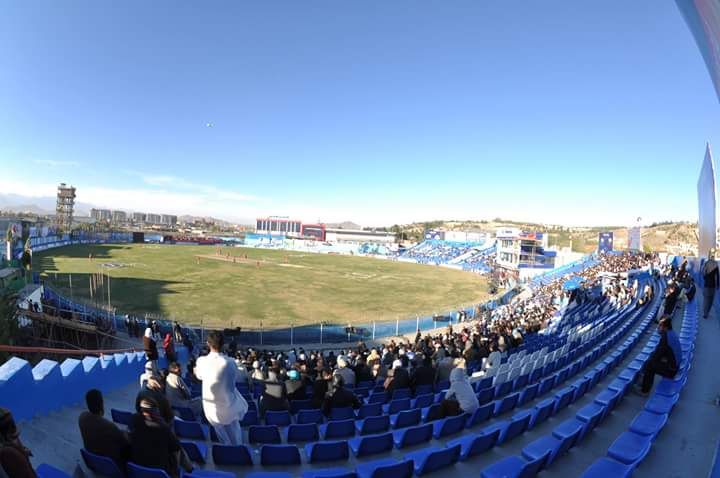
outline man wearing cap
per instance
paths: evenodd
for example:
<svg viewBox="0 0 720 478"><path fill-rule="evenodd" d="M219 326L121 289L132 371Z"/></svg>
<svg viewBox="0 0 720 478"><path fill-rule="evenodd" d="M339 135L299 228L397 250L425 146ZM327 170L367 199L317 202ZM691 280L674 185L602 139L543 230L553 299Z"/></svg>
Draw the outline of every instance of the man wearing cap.
<svg viewBox="0 0 720 478"><path fill-rule="evenodd" d="M209 424L213 426L219 439L222 444L237 445L241 444L242 435L239 421L243 419L248 409L247 403L235 386L237 367L234 361L220 353L223 345L223 337L219 332L213 331L208 334L207 343L210 350L209 355L198 358L195 373L198 379L202 381L202 391L203 409Z"/></svg>
<svg viewBox="0 0 720 478"><path fill-rule="evenodd" d="M720 279L718 269L718 265L715 259L715 250L713 247L709 252L707 260L703 266L702 272L703 276L703 318L707 319L713 304L715 293L720 283Z"/></svg>

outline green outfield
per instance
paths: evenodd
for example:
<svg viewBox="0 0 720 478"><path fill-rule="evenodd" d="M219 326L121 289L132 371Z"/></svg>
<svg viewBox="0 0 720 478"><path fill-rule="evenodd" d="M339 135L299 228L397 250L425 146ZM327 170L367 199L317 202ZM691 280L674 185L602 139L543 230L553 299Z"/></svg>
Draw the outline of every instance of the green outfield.
<svg viewBox="0 0 720 478"><path fill-rule="evenodd" d="M432 314L483 301L487 298L487 281L474 274L438 267L387 261L371 258L230 247L142 244L114 245L70 246L34 254L33 268L57 288L77 299L107 304L109 281L110 304L122 313L154 313L193 324L234 327L268 327L306 324L322 321L341 324L387 320ZM110 276L95 288L91 299L91 275L101 271Z"/></svg>

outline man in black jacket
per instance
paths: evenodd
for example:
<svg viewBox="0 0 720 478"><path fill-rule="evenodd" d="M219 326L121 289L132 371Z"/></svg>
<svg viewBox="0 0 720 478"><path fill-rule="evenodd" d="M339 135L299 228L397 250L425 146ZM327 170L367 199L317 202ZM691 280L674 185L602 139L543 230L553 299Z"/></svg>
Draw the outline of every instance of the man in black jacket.
<svg viewBox="0 0 720 478"><path fill-rule="evenodd" d="M416 368L411 378L411 386L414 392L419 385L434 385L435 381L436 371L432 364L432 359L428 356L424 356L422 360L422 365Z"/></svg>
<svg viewBox="0 0 720 478"><path fill-rule="evenodd" d="M85 396L88 410L81 413L78 421L84 448L91 453L112 459L117 465L120 470L124 470L130 453L130 445L127 435L123 432L112 422L104 418L104 406L102 394L99 390L90 389Z"/></svg>
<svg viewBox="0 0 720 478"><path fill-rule="evenodd" d="M327 394L323 403L323 411L326 416L329 416L333 408L340 408L351 407L356 409L360 407L360 402L357 396L352 392L343 387L344 383L342 376L338 375L333 375L331 389Z"/></svg>
<svg viewBox="0 0 720 478"><path fill-rule="evenodd" d="M715 293L720 283L720 279L718 269L718 265L715 259L715 250L711 249L708 255L708 259L703 266L702 272L703 276L703 318L707 319L714 300Z"/></svg>

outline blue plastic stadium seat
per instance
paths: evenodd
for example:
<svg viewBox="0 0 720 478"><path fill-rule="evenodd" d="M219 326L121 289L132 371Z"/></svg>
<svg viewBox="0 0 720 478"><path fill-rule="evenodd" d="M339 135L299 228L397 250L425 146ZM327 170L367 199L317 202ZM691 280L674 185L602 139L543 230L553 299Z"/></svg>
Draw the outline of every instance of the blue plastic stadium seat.
<svg viewBox="0 0 720 478"><path fill-rule="evenodd" d="M422 385L418 385L415 389L415 395L418 396L426 394L432 394L434 393L434 389L433 385L429 384L424 384Z"/></svg>
<svg viewBox="0 0 720 478"><path fill-rule="evenodd" d="M606 457L602 457L596 461L589 467L585 471L581 476L581 478L630 478L632 475L635 468L633 465L627 465Z"/></svg>
<svg viewBox="0 0 720 478"><path fill-rule="evenodd" d="M491 449L495 446L500 434L500 429L495 429L491 431L486 431L482 430L477 434L470 433L463 436L462 437L448 442L447 446L461 445L460 460L462 461Z"/></svg>
<svg viewBox="0 0 720 478"><path fill-rule="evenodd" d="M523 389L520 393L520 397L517 406L521 406L531 401L536 397L539 386L538 382L530 385Z"/></svg>
<svg viewBox="0 0 720 478"><path fill-rule="evenodd" d="M208 449L206 444L202 442L186 441L181 441L180 444L190 460L197 463L205 464L207 457Z"/></svg>
<svg viewBox="0 0 720 478"><path fill-rule="evenodd" d="M418 426L404 429L393 432L393 437L396 448L400 449L409 446L430 441L432 437L433 429L433 424L425 424Z"/></svg>
<svg viewBox="0 0 720 478"><path fill-rule="evenodd" d="M249 443L253 444L257 443L262 444L277 444L281 443L281 438L278 427L274 426L250 426L248 433L248 439Z"/></svg>
<svg viewBox="0 0 720 478"><path fill-rule="evenodd" d="M575 444L581 441L585 435L588 429L588 424L576 418L570 418L555 427L552 432L553 436L559 439L564 439L577 433L577 438Z"/></svg>
<svg viewBox="0 0 720 478"><path fill-rule="evenodd" d="M390 401L387 405L384 406L384 412L391 415L396 414L402 411L409 410L411 409L411 402L410 398L404 398L402 399L394 400Z"/></svg>
<svg viewBox="0 0 720 478"><path fill-rule="evenodd" d="M522 411L513 416L511 420L500 421L493 424L486 428L491 430L497 427L500 431L500 434L497 443L499 445L520 435L526 431L531 417L531 411Z"/></svg>
<svg viewBox="0 0 720 478"><path fill-rule="evenodd" d="M618 461L627 465L636 465L647 455L650 450L652 443L652 437L642 435L632 432L624 432L615 440L608 450L608 456Z"/></svg>
<svg viewBox="0 0 720 478"><path fill-rule="evenodd" d="M660 381L655 389L655 394L671 397L677 394L681 391L685 384L687 379L686 376L680 380L675 380L664 378Z"/></svg>
<svg viewBox="0 0 720 478"><path fill-rule="evenodd" d="M377 435L364 436L347 440L350 448L355 456L359 457L381 453L387 452L392 450L394 443L393 438L393 434L389 432Z"/></svg>
<svg viewBox="0 0 720 478"><path fill-rule="evenodd" d="M422 421L425 423L436 420L442 417L442 412L441 405L436 403L427 408L422 410Z"/></svg>
<svg viewBox="0 0 720 478"><path fill-rule="evenodd" d="M523 448L522 453L525 458L529 460L535 460L547 455L547 461L544 466L550 466L558 456L561 456L569 450L575 444L582 429L578 429L576 432L563 438L556 438L555 436L545 435L535 440ZM549 450L550 454L546 455Z"/></svg>
<svg viewBox="0 0 720 478"><path fill-rule="evenodd" d="M481 478L497 478L520 477L534 477L543 467L548 455L546 455L534 461L529 462L518 456L510 456L503 459L486 468L481 471Z"/></svg>
<svg viewBox="0 0 720 478"><path fill-rule="evenodd" d="M497 399L503 397L512 391L513 385L513 381L506 381L506 382L499 384L495 387L494 396Z"/></svg>
<svg viewBox="0 0 720 478"><path fill-rule="evenodd" d="M169 478L169 476L164 470L160 469L143 467L128 461L127 466L127 474L128 478Z"/></svg>
<svg viewBox="0 0 720 478"><path fill-rule="evenodd" d="M476 392L478 392L484 389L491 388L493 383L494 377L485 377L479 381L475 383L475 388Z"/></svg>
<svg viewBox="0 0 720 478"><path fill-rule="evenodd" d="M658 414L646 411L641 411L630 424L629 430L640 435L650 436L652 438L656 437L657 435L667 422L668 418L668 414Z"/></svg>
<svg viewBox="0 0 720 478"><path fill-rule="evenodd" d="M390 417L390 423L392 427L397 429L415 425L419 424L421 420L421 409L413 409L399 412L398 414Z"/></svg>
<svg viewBox="0 0 720 478"><path fill-rule="evenodd" d="M515 408L519 399L519 393L512 393L501 400L495 401L495 408L493 414L494 416L498 416L507 412Z"/></svg>
<svg viewBox="0 0 720 478"><path fill-rule="evenodd" d="M572 400L573 403L582 398L587 391L588 391L591 380L587 378L583 378L575 381L573 384L575 387L575 389Z"/></svg>
<svg viewBox="0 0 720 478"><path fill-rule="evenodd" d="M376 403L384 404L387 400L387 395L384 390L383 391L371 393L369 397L367 399L367 404Z"/></svg>
<svg viewBox="0 0 720 478"><path fill-rule="evenodd" d="M171 408L176 412L178 417L184 420L189 421L197 421L197 418L191 408L184 407L174 406Z"/></svg>
<svg viewBox="0 0 720 478"><path fill-rule="evenodd" d="M473 412L467 420L466 427L469 428L485 422L489 420L492 416L495 406L494 402L492 402L481 406Z"/></svg>
<svg viewBox="0 0 720 478"><path fill-rule="evenodd" d="M367 463L357 464L356 471L358 478L411 478L414 472L412 460L399 461L392 459L384 459Z"/></svg>
<svg viewBox="0 0 720 478"><path fill-rule="evenodd" d="M84 462L89 469L99 475L110 478L124 478L125 474L111 458L90 453L82 447L80 451Z"/></svg>
<svg viewBox="0 0 720 478"><path fill-rule="evenodd" d="M175 418L173 422L173 427L176 435L180 438L203 441L207 440L208 433L206 428L199 422L192 422L183 420L179 418Z"/></svg>
<svg viewBox="0 0 720 478"><path fill-rule="evenodd" d="M480 405L483 405L491 402L495 397L495 388L487 388L482 390L476 394Z"/></svg>
<svg viewBox="0 0 720 478"><path fill-rule="evenodd" d="M436 439L455 434L461 432L465 427L469 415L463 413L459 415L447 418L437 421L433 424L433 437Z"/></svg>
<svg viewBox="0 0 720 478"><path fill-rule="evenodd" d="M256 410L248 410L244 417L240 422L241 427L248 427L259 424L259 419L258 414ZM251 403L253 402L248 402Z"/></svg>
<svg viewBox="0 0 720 478"><path fill-rule="evenodd" d="M423 408L428 407L432 405L434 400L434 394L424 394L422 395L418 395L415 399L413 404L413 408Z"/></svg>
<svg viewBox="0 0 720 478"><path fill-rule="evenodd" d="M290 401L290 413L295 415L302 410L307 410L316 408L313 405L312 400L308 399L304 400L294 400Z"/></svg>
<svg viewBox="0 0 720 478"><path fill-rule="evenodd" d="M245 475L245 478L292 478L292 474L285 472L253 472Z"/></svg>
<svg viewBox="0 0 720 478"><path fill-rule="evenodd" d="M317 424L322 424L324 420L324 416L321 410L317 409L311 409L307 410L301 410L297 413L296 418L296 424L308 424L312 423Z"/></svg>
<svg viewBox="0 0 720 478"><path fill-rule="evenodd" d="M291 414L287 411L267 411L264 418L266 425L274 425L280 427L287 426L291 424Z"/></svg>
<svg viewBox="0 0 720 478"><path fill-rule="evenodd" d="M529 373L524 375L519 376L513 381L513 385L512 390L514 391L518 391L523 389L528 383L529 377Z"/></svg>
<svg viewBox="0 0 720 478"><path fill-rule="evenodd" d="M356 471L343 468L328 468L326 469L316 469L304 471L301 478L356 478L357 476Z"/></svg>
<svg viewBox="0 0 720 478"><path fill-rule="evenodd" d="M379 416L383 414L382 408L382 404L378 403L370 403L368 404L363 404L358 411L357 418L362 419L370 417Z"/></svg>
<svg viewBox="0 0 720 478"><path fill-rule="evenodd" d="M335 420L333 421L352 419L353 421L356 417L355 413L352 407L342 407L340 408L332 408L330 412L329 420Z"/></svg>
<svg viewBox="0 0 720 478"><path fill-rule="evenodd" d="M393 391L392 396L392 400L395 400L409 398L411 397L411 392L409 388L405 388L401 389L397 389Z"/></svg>
<svg viewBox="0 0 720 478"><path fill-rule="evenodd" d="M558 391L555 395L556 400L554 408L552 414L554 415L568 406L571 402L575 391L575 387L570 386L562 389Z"/></svg>
<svg viewBox="0 0 720 478"><path fill-rule="evenodd" d="M441 380L443 381L438 381L435 386L435 390L436 392L440 392L446 390L450 387L450 383L449 380Z"/></svg>
<svg viewBox="0 0 720 478"><path fill-rule="evenodd" d="M292 424L287 427L287 442L301 442L318 441L320 438L317 424L313 423L308 423L304 424Z"/></svg>
<svg viewBox="0 0 720 478"><path fill-rule="evenodd" d="M538 402L532 410L532 416L529 424L529 428L533 428L537 425L542 423L549 418L553 411L555 404L555 398L549 398Z"/></svg>
<svg viewBox="0 0 720 478"><path fill-rule="evenodd" d="M299 451L297 447L293 445L263 445L260 450L261 462L261 466L293 465L297 465L301 464L301 460Z"/></svg>
<svg viewBox="0 0 720 478"><path fill-rule="evenodd" d="M669 414L674 406L677 402L679 398L679 394L676 394L669 397L664 395L654 394L646 403L644 408L647 411L659 414Z"/></svg>
<svg viewBox="0 0 720 478"><path fill-rule="evenodd" d="M388 431L390 424L390 418L386 415L382 415L378 416L373 416L360 420L356 421L356 427L358 434L363 435L376 434ZM420 410L417 410L418 418L419 419Z"/></svg>
<svg viewBox="0 0 720 478"><path fill-rule="evenodd" d="M338 420L330 421L326 424L320 426L320 430L324 440L328 440L333 439L346 438L355 436L355 421L351 419L346 420Z"/></svg>
<svg viewBox="0 0 720 478"><path fill-rule="evenodd" d="M229 472L219 471L213 470L193 469L192 473L186 473L182 476L185 478L235 478L236 474Z"/></svg>
<svg viewBox="0 0 720 478"><path fill-rule="evenodd" d="M35 471L38 478L72 478L68 474L50 465L46 464L40 464Z"/></svg>
<svg viewBox="0 0 720 478"><path fill-rule="evenodd" d="M576 418L589 424L588 431L591 431L602 420L607 412L607 407L593 402L588 404L580 409L576 414Z"/></svg>
<svg viewBox="0 0 720 478"><path fill-rule="evenodd" d="M408 454L405 457L406 460L412 460L414 464L415 474L419 476L439 470L446 467L454 465L458 461L460 453L461 446L459 445L449 446L445 448L435 447L431 447Z"/></svg>
<svg viewBox="0 0 720 478"><path fill-rule="evenodd" d="M540 383L537 396L541 396L551 390L555 385L557 377L558 376L554 375L543 379Z"/></svg>
<svg viewBox="0 0 720 478"><path fill-rule="evenodd" d="M218 465L247 466L253 466L252 456L249 448L243 445L232 446L230 445L216 445L218 444L212 446L211 452L213 459L213 464Z"/></svg>
<svg viewBox="0 0 720 478"><path fill-rule="evenodd" d="M309 463L324 462L330 461L347 460L349 456L349 450L347 441L337 441L335 442L320 442L307 444L305 447L306 455L308 458Z"/></svg>
<svg viewBox="0 0 720 478"><path fill-rule="evenodd" d="M111 415L113 422L129 427L131 426L133 413L131 412L118 410L116 409L111 409Z"/></svg>

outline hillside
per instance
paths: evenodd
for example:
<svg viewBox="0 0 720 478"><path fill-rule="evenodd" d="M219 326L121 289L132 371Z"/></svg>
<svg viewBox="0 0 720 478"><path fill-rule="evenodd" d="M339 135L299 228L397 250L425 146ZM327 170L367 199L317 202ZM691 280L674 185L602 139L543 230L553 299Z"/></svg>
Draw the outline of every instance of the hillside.
<svg viewBox="0 0 720 478"><path fill-rule="evenodd" d="M576 228L563 226L511 221L498 218L490 221L444 221L440 220L393 226L392 230L403 234L405 239L409 241L421 240L423 233L426 229L434 229L495 232L498 227L516 227L524 230L544 232L549 235L548 242L550 246L565 247L571 247L574 252L592 253L597 247L598 233L602 231L613 231L615 240L615 249L622 249L627 248L628 242L627 228L617 226L595 227L580 227ZM650 225L644 228L642 233L643 247L646 251L661 252L667 252L677 254L695 254L694 249L697 244L697 227L695 223L678 223L668 222Z"/></svg>

